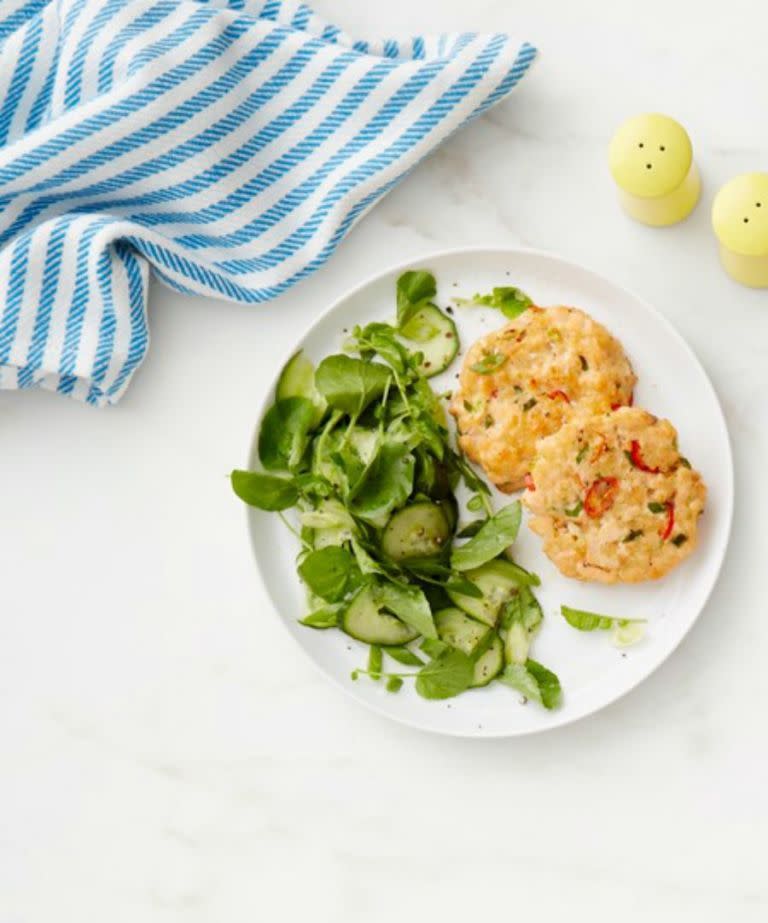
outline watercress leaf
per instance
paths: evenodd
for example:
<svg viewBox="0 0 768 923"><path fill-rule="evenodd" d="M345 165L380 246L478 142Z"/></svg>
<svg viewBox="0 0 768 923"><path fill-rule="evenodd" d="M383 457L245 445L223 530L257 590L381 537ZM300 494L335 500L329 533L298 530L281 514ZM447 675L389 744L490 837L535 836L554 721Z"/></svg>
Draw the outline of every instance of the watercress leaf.
<svg viewBox="0 0 768 923"><path fill-rule="evenodd" d="M419 646L422 651L429 657L434 659L450 649L450 646L444 642L437 639L428 638L423 640Z"/></svg>
<svg viewBox="0 0 768 923"><path fill-rule="evenodd" d="M368 672L372 679L377 680L381 679L383 659L381 646L371 645L370 648L367 667Z"/></svg>
<svg viewBox="0 0 768 923"><path fill-rule="evenodd" d="M365 575L376 574L384 574L385 570L382 566L359 541L353 538L351 542L353 553L361 573Z"/></svg>
<svg viewBox="0 0 768 923"><path fill-rule="evenodd" d="M541 582L541 578L536 573L526 570L514 562L507 553L506 562L511 566L514 571L514 578L519 586L540 586Z"/></svg>
<svg viewBox="0 0 768 923"><path fill-rule="evenodd" d="M467 597L479 599L483 598L483 593L477 585L461 575L456 573L445 585L447 590Z"/></svg>
<svg viewBox="0 0 768 923"><path fill-rule="evenodd" d="M350 502L350 510L356 516L378 527L383 527L392 511L405 503L413 488L415 461L413 456L403 444L385 442L356 486L354 495Z"/></svg>
<svg viewBox="0 0 768 923"><path fill-rule="evenodd" d="M385 688L387 692L396 693L402 688L403 682L402 678L395 675L390 675L387 679Z"/></svg>
<svg viewBox="0 0 768 923"><path fill-rule="evenodd" d="M239 470L233 470L230 477L233 490L238 497L249 505L268 511L279 511L287 509L295 505L299 496L299 491L291 480L258 472Z"/></svg>
<svg viewBox="0 0 768 923"><path fill-rule="evenodd" d="M487 520L476 519L466 525L458 531L456 537L461 538L470 538L477 534Z"/></svg>
<svg viewBox="0 0 768 923"><path fill-rule="evenodd" d="M562 694L562 689L559 679L556 674L536 661L531 659L527 659L526 666L529 673L533 676L537 683L541 697L541 701L545 708L550 710L555 708L559 705Z"/></svg>
<svg viewBox="0 0 768 923"><path fill-rule="evenodd" d="M333 603L342 599L348 590L355 568L354 558L345 548L337 546L329 546L311 552L303 559L298 568L300 577L312 592L323 599Z"/></svg>
<svg viewBox="0 0 768 923"><path fill-rule="evenodd" d="M498 678L503 683L519 692L527 698L540 702L544 707L551 710L559 704L562 692L558 677L544 666L529 658L524 664L514 663L507 666Z"/></svg>
<svg viewBox="0 0 768 923"><path fill-rule="evenodd" d="M374 400L382 396L392 378L391 370L384 365L341 354L335 354L326 358L319 364L315 378L317 388L331 407L353 416L357 416Z"/></svg>
<svg viewBox="0 0 768 923"><path fill-rule="evenodd" d="M465 544L454 549L450 563L455 571L466 571L479 567L496 557L514 542L519 530L521 518L521 505L519 501L515 502L501 509L483 524L475 536L469 539Z"/></svg>
<svg viewBox="0 0 768 923"><path fill-rule="evenodd" d="M381 583L377 588L376 593L377 602L420 633L426 638L437 638L437 633L429 604L422 590L416 587L399 584L389 581Z"/></svg>
<svg viewBox="0 0 768 923"><path fill-rule="evenodd" d="M397 297L397 315L398 327L404 327L415 313L436 295L436 281L434 275L427 271L421 270L406 271L398 278L396 287Z"/></svg>
<svg viewBox="0 0 768 923"><path fill-rule="evenodd" d="M464 481L467 487L478 494L490 495L490 489L482 479L475 472L463 456L452 453L451 460L455 468ZM480 499L478 509L482 508L482 499ZM473 510L470 505L471 501L467 505L468 509Z"/></svg>
<svg viewBox="0 0 768 923"><path fill-rule="evenodd" d="M348 530L351 534L354 529L354 521L341 502L332 497L320 503L316 509L302 511L299 518L302 525L313 529L339 529Z"/></svg>
<svg viewBox="0 0 768 923"><path fill-rule="evenodd" d="M310 473L298 474L294 479L294 483L304 496L316 498L325 498L329 497L332 491L332 487L328 480L321 476Z"/></svg>
<svg viewBox="0 0 768 923"><path fill-rule="evenodd" d="M561 613L570 626L578 630L587 632L597 630L608 630L613 626L614 618L587 611L575 609L561 604Z"/></svg>
<svg viewBox="0 0 768 923"><path fill-rule="evenodd" d="M402 562L402 566L410 573L418 578L427 582L436 583L441 586L451 574L450 568L438 559L420 558L412 558Z"/></svg>
<svg viewBox="0 0 768 923"><path fill-rule="evenodd" d="M513 663L507 665L503 671L498 677L499 681L521 693L525 698L537 701L541 701L541 694L537 683L535 679L529 672L524 664Z"/></svg>
<svg viewBox="0 0 768 923"><path fill-rule="evenodd" d="M326 629L338 626L340 613L342 607L338 605L330 605L316 610L310 613L304 618L300 620L300 624L317 629Z"/></svg>
<svg viewBox="0 0 768 923"><path fill-rule="evenodd" d="M388 324L380 323L371 323L360 331L357 338L358 348L363 355L378 355L400 375L404 374L409 362L409 354L407 349L397 340L395 328Z"/></svg>
<svg viewBox="0 0 768 923"><path fill-rule="evenodd" d="M448 649L440 654L423 667L416 676L415 688L418 694L427 699L444 699L456 696L468 689L472 683L474 671L474 665L470 657L461 651L454 649Z"/></svg>
<svg viewBox="0 0 768 923"><path fill-rule="evenodd" d="M384 648L384 652L398 663L408 666L424 666L424 661L408 648L400 646L391 646Z"/></svg>
<svg viewBox="0 0 768 923"><path fill-rule="evenodd" d="M279 400L267 411L260 429L258 443L258 451L261 462L267 470L294 470L301 460L308 441L308 435L315 421L315 407L309 399L298 397L293 397Z"/></svg>

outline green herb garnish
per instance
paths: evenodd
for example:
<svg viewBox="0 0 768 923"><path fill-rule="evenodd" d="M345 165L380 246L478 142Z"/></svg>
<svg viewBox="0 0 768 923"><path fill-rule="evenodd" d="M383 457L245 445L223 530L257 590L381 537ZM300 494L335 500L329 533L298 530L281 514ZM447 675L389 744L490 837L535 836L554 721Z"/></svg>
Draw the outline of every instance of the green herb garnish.
<svg viewBox="0 0 768 923"><path fill-rule="evenodd" d="M598 630L613 630L613 641L616 646L627 646L643 638L646 620L642 619L635 619L617 618L583 610L575 609L562 604L561 613L570 626L580 631L587 632Z"/></svg>
<svg viewBox="0 0 768 923"><path fill-rule="evenodd" d="M471 370L475 373L485 375L493 373L502 367L509 360L506 355L499 353L489 353L484 356L482 360L470 366Z"/></svg>
<svg viewBox="0 0 768 923"><path fill-rule="evenodd" d="M472 305L492 307L500 310L505 317L512 319L516 318L522 313L533 303L529 296L517 287L510 286L494 287L490 294L476 294L470 299L456 299L458 305Z"/></svg>

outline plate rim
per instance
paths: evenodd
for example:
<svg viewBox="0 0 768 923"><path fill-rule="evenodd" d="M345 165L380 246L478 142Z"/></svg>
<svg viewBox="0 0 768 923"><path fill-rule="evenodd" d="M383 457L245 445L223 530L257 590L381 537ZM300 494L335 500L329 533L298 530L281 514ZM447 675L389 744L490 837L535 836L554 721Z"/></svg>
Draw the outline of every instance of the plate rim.
<svg viewBox="0 0 768 923"><path fill-rule="evenodd" d="M735 503L735 472L731 438L723 408L711 378L693 348L664 313L633 290L584 264L544 249L492 244L464 246L428 250L417 254L405 261L400 260L366 276L363 280L347 289L314 318L278 365L279 370L301 348L301 344L343 303L386 276L410 269L419 262L476 254L523 255L547 259L591 276L603 283L607 283L638 303L661 323L665 330L685 351L702 373L718 413L718 421L722 430L728 465L726 491L725 527L719 559L711 575L698 611L676 640L665 656L623 688L598 705L540 726L510 730L444 729L393 713L382 706L361 696L338 676L328 670L293 636L267 583L263 566L256 549L254 522L257 511L244 504L244 515L256 571L272 607L273 615L298 649L320 674L353 701L377 714L402 726L442 736L463 739L498 739L528 737L560 729L595 715L614 705L641 685L671 658L699 620L711 597L722 572L731 538ZM274 398L279 371L257 406L246 462L249 467L256 457L259 425Z"/></svg>

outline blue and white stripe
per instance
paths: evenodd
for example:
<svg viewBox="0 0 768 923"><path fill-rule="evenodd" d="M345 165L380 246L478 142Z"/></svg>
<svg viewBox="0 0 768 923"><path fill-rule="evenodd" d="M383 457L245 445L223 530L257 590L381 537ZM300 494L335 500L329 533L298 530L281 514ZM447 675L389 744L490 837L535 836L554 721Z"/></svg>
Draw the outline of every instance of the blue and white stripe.
<svg viewBox="0 0 768 923"><path fill-rule="evenodd" d="M174 289L252 303L272 299L320 266L331 254L353 223L439 142L508 93L528 69L536 50L502 35L457 34L375 42L355 41L296 0L0 0L0 388L45 387L98 406L118 401L149 347L146 306L149 270Z"/></svg>

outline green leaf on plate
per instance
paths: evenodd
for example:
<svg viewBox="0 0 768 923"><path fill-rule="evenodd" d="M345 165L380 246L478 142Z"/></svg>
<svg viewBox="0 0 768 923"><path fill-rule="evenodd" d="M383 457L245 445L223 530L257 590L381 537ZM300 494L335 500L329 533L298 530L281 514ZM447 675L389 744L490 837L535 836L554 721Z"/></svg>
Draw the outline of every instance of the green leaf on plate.
<svg viewBox="0 0 768 923"><path fill-rule="evenodd" d="M315 376L315 386L330 406L352 416L357 416L374 400L382 396L392 377L392 372L387 366L341 354L336 354L326 358L319 364Z"/></svg>
<svg viewBox="0 0 768 923"><path fill-rule="evenodd" d="M268 511L282 511L295 505L299 496L299 492L291 480L257 472L238 470L233 470L230 476L232 488L236 495L247 504Z"/></svg>
<svg viewBox="0 0 768 923"><path fill-rule="evenodd" d="M455 649L449 649L444 651L422 668L416 676L415 688L418 694L427 699L444 699L456 696L468 689L473 681L474 669L473 661L467 654Z"/></svg>
<svg viewBox="0 0 768 923"><path fill-rule="evenodd" d="M415 467L414 457L408 450L407 446L400 443L385 442L356 485L354 494L349 505L352 514L378 527L383 527L392 511L405 503L412 491Z"/></svg>
<svg viewBox="0 0 768 923"><path fill-rule="evenodd" d="M436 296L436 281L434 275L427 271L421 270L412 270L404 273L398 278L396 287L397 299L397 315L398 327L402 329L415 314Z"/></svg>
<svg viewBox="0 0 768 923"><path fill-rule="evenodd" d="M483 524L477 533L464 544L454 549L451 559L451 564L454 570L465 571L479 567L496 557L514 542L519 530L521 518L521 505L519 501L515 502L501 509Z"/></svg>
<svg viewBox="0 0 768 923"><path fill-rule="evenodd" d="M316 417L315 407L310 400L300 397L291 397L276 401L266 413L259 432L258 451L262 465L268 470L294 470L301 460L307 444L309 432L314 424Z"/></svg>
<svg viewBox="0 0 768 923"><path fill-rule="evenodd" d="M354 558L345 548L337 546L329 546L311 552L304 558L298 567L299 576L313 593L329 602L336 602L342 599L346 593L356 569Z"/></svg>
<svg viewBox="0 0 768 923"><path fill-rule="evenodd" d="M525 697L539 702L548 710L554 709L560 702L562 694L561 684L557 676L545 667L534 660L529 659L523 664L514 663L508 665L498 677L499 681L521 693Z"/></svg>
<svg viewBox="0 0 768 923"><path fill-rule="evenodd" d="M310 613L304 618L300 620L300 624L317 629L326 629L338 626L340 611L342 607L331 605L316 610Z"/></svg>
<svg viewBox="0 0 768 923"><path fill-rule="evenodd" d="M408 666L423 666L425 662L408 648L403 646L389 646L384 648L384 652L390 657L400 664Z"/></svg>
<svg viewBox="0 0 768 923"><path fill-rule="evenodd" d="M416 587L386 581L379 584L376 590L376 599L379 604L413 628L421 633L425 638L437 639L437 633L429 604L422 590Z"/></svg>

